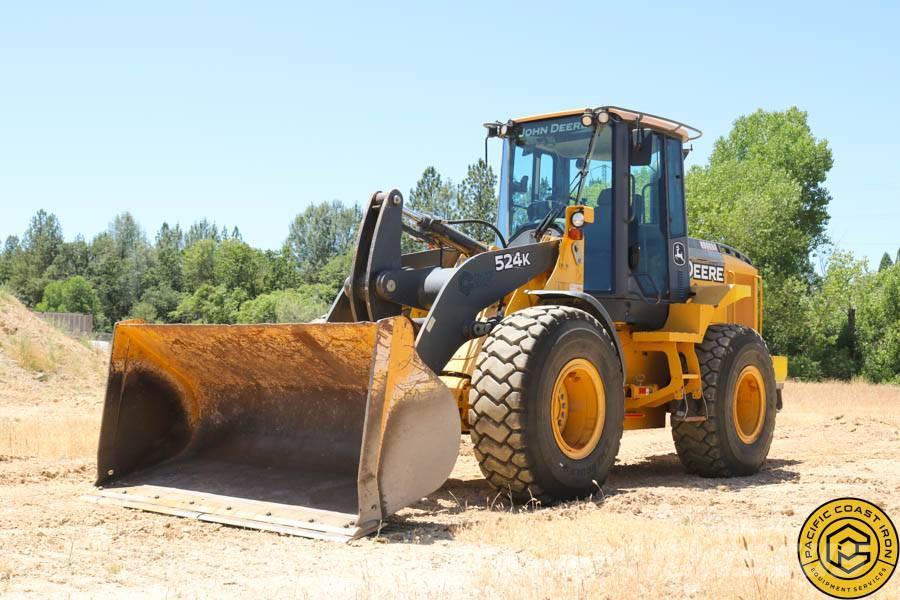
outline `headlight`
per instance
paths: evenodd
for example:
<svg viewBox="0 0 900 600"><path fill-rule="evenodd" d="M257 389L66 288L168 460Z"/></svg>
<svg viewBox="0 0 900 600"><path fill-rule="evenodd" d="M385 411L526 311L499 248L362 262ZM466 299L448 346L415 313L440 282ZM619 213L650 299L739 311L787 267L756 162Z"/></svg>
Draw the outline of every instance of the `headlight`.
<svg viewBox="0 0 900 600"><path fill-rule="evenodd" d="M574 212L570 218L572 226L579 228L583 227L585 221L585 217L583 212Z"/></svg>

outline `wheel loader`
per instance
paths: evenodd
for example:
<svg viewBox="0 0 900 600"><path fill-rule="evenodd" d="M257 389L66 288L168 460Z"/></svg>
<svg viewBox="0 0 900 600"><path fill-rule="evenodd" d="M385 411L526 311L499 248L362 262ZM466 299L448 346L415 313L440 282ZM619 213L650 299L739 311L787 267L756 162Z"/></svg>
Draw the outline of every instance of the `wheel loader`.
<svg viewBox="0 0 900 600"><path fill-rule="evenodd" d="M763 280L749 258L730 246L688 237L683 183L685 144L701 133L688 125L635 110L604 106L486 124L488 137L503 142L497 222L471 220L494 230L493 240L477 240L446 220L410 209L398 190L374 193L364 209L350 275L322 322L305 324L221 325L161 325L129 320L115 325L100 439L94 501L232 525L341 541L372 533L387 516L440 488L455 465L462 432L470 435L478 462L489 484L518 501L550 502L589 496L603 484L615 460L624 430L665 427L668 419L677 453L687 472L711 478L757 473L769 450L787 368L786 358L771 356L762 337ZM423 242L423 251L401 253L403 232Z"/></svg>

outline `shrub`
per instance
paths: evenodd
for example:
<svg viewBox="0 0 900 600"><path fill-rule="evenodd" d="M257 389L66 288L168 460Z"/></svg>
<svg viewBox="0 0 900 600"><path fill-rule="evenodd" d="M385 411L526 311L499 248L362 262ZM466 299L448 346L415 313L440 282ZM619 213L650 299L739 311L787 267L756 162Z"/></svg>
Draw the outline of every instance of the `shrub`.
<svg viewBox="0 0 900 600"><path fill-rule="evenodd" d="M242 304L237 319L239 323L274 323L307 322L323 315L328 310L328 304L322 299L318 286L303 286L299 289L281 290L259 296Z"/></svg>
<svg viewBox="0 0 900 600"><path fill-rule="evenodd" d="M90 314L97 318L100 314L100 303L97 295L90 283L83 276L74 276L64 280L52 281L45 287L42 301L35 307L38 312L66 312Z"/></svg>

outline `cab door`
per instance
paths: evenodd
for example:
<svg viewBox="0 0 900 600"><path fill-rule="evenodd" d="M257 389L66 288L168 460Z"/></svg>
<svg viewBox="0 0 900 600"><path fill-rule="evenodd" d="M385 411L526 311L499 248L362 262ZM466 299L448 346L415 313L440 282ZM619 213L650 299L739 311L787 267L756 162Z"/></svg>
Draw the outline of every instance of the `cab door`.
<svg viewBox="0 0 900 600"><path fill-rule="evenodd" d="M690 273L685 212L682 142L647 129L632 132L629 179L629 267L643 295L650 301L669 302L683 302L689 295L689 277Z"/></svg>
<svg viewBox="0 0 900 600"><path fill-rule="evenodd" d="M665 164L664 173L666 181L666 202L670 259L670 301L675 302L683 302L690 296L690 263L688 253L688 243L684 194L684 178L682 140L673 138L665 138Z"/></svg>
<svg viewBox="0 0 900 600"><path fill-rule="evenodd" d="M669 298L669 255L668 230L665 197L666 191L664 171L664 137L651 130L633 130L630 157L628 212L627 220L629 237L628 264L633 278L637 283L643 296L651 302L663 302Z"/></svg>

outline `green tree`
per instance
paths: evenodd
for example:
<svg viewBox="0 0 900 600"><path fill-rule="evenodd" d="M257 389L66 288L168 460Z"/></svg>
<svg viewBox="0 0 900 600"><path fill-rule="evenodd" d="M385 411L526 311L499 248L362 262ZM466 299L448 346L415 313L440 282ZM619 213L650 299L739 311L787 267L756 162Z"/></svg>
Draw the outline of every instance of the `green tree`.
<svg viewBox="0 0 900 600"><path fill-rule="evenodd" d="M249 299L247 293L241 289L229 290L223 285L202 284L191 294L184 297L170 316L175 322L190 323L208 323L231 324L236 322L240 306Z"/></svg>
<svg viewBox="0 0 900 600"><path fill-rule="evenodd" d="M87 273L90 256L89 247L81 235L71 242L66 242L61 245L58 253L45 272L46 277L50 279L61 279L70 277L76 275L81 275Z"/></svg>
<svg viewBox="0 0 900 600"><path fill-rule="evenodd" d="M773 302L785 304L774 309L785 318L774 322L770 319L766 327L770 346L777 342L790 357L791 376L813 379L832 378L847 379L860 375L873 382L900 383L900 267L894 265L877 272L870 272L865 261L856 259L849 252L834 252L828 259L824 274L810 286L802 278L785 281L781 293Z"/></svg>
<svg viewBox="0 0 900 600"><path fill-rule="evenodd" d="M872 381L900 384L900 264L896 264L871 275L858 295L857 326L860 351L862 358L861 375Z"/></svg>
<svg viewBox="0 0 900 600"><path fill-rule="evenodd" d="M835 252L829 258L825 274L815 285L809 301L809 307L803 325L808 335L801 352L818 365L818 377L848 379L858 372L859 362L857 345L856 314L861 301L866 293L868 275L866 262L855 259L849 252Z"/></svg>
<svg viewBox="0 0 900 600"><path fill-rule="evenodd" d="M203 219L190 226L185 236L184 243L187 248L202 240L211 240L217 243L221 238L217 227L214 222L210 223L207 219Z"/></svg>
<svg viewBox="0 0 900 600"><path fill-rule="evenodd" d="M279 290L260 295L252 299L245 301L240 307L236 319L238 323L276 323L277 321L275 306L280 295L286 293L291 293L286 290Z"/></svg>
<svg viewBox="0 0 900 600"><path fill-rule="evenodd" d="M124 265L124 274L119 291L121 295L123 303L130 307L141 295L145 287L147 274L150 269L152 257L149 244L143 231L131 214L126 212L116 216L110 226L109 232L113 239L117 255Z"/></svg>
<svg viewBox="0 0 900 600"><path fill-rule="evenodd" d="M193 292L202 286L215 284L215 258L217 241L207 238L189 245L184 252L183 261L183 286L185 291Z"/></svg>
<svg viewBox="0 0 900 600"><path fill-rule="evenodd" d="M453 218L457 211L457 201L455 185L449 180L444 180L434 166L429 166L424 171L414 188L410 190L407 203L410 208L442 218Z"/></svg>
<svg viewBox="0 0 900 600"><path fill-rule="evenodd" d="M176 290L181 290L183 286L183 265L184 235L179 225L172 227L167 223L163 223L156 235L154 247L154 257L153 264L148 275L148 285L158 287L164 287Z"/></svg>
<svg viewBox="0 0 900 600"><path fill-rule="evenodd" d="M811 348L803 311L812 309L804 304L814 291L815 280L810 255L825 243L829 194L823 184L833 161L827 141L815 139L808 125L806 113L793 108L782 112L760 111L738 118L729 134L717 140L708 166L692 168L686 178L690 235L727 243L747 253L759 268L765 281L764 332L773 352L788 354L793 368L808 373L833 370L809 352ZM829 345L830 329L819 342Z"/></svg>
<svg viewBox="0 0 900 600"><path fill-rule="evenodd" d="M166 284L162 283L149 288L143 293L139 302L132 307L130 314L131 318L140 318L150 321L157 321L168 322L172 319L171 315L177 308L186 295L173 289Z"/></svg>
<svg viewBox="0 0 900 600"><path fill-rule="evenodd" d="M263 278L263 290L266 292L296 287L300 283L299 278L299 274L289 248L284 246L279 250L268 250L264 251L265 267Z"/></svg>
<svg viewBox="0 0 900 600"><path fill-rule="evenodd" d="M213 270L215 282L224 286L229 289L242 289L251 297L256 295L262 291L265 268L265 255L260 251L239 240L228 238L217 245L214 255Z"/></svg>
<svg viewBox="0 0 900 600"><path fill-rule="evenodd" d="M87 275L97 293L101 303L102 310L111 322L116 322L126 315L132 303L122 298L119 291L124 287L125 273L125 266L117 252L115 243L109 231L96 236L89 245L89 259Z"/></svg>
<svg viewBox="0 0 900 600"><path fill-rule="evenodd" d="M154 305L144 301L140 301L131 308L131 312L129 316L130 319L140 319L152 323L158 322L159 313Z"/></svg>
<svg viewBox="0 0 900 600"><path fill-rule="evenodd" d="M474 164L469 165L466 176L460 184L457 195L458 205L454 219L479 219L495 224L497 220L498 201L495 192L497 179L489 165L481 159ZM461 225L460 227L464 232L481 241L493 244L496 234L488 227L481 225Z"/></svg>
<svg viewBox="0 0 900 600"><path fill-rule="evenodd" d="M145 250L148 246L146 238L141 228L132 215L128 211L115 216L109 227L109 232L115 243L119 255L125 258L135 255L141 250Z"/></svg>
<svg viewBox="0 0 900 600"><path fill-rule="evenodd" d="M885 252L882 257L879 266L879 272L891 267L894 264L889 254Z"/></svg>
<svg viewBox="0 0 900 600"><path fill-rule="evenodd" d="M328 305L315 292L311 292L307 287L295 290L280 290L261 295L242 304L237 319L239 323L264 323L307 322L319 317L327 311Z"/></svg>
<svg viewBox="0 0 900 600"><path fill-rule="evenodd" d="M802 207L797 216L796 226L810 241L811 248L817 247L827 241L826 228L829 218L827 210L831 195L824 186L827 175L833 164L832 153L826 140L815 138L808 124L807 113L794 106L785 111L766 111L760 110L737 119L728 135L716 141L710 160L710 167L714 169L724 162L756 160L785 172L800 186L800 196Z"/></svg>
<svg viewBox="0 0 900 600"><path fill-rule="evenodd" d="M301 282L307 282L333 257L348 251L353 247L362 214L358 206L345 206L340 200L311 205L298 215L291 224L286 244L296 265Z"/></svg>
<svg viewBox="0 0 900 600"><path fill-rule="evenodd" d="M101 316L99 297L86 278L80 276L75 276L62 280L52 281L45 288L41 302L37 304L36 309L41 312L65 312L90 314L97 318Z"/></svg>
<svg viewBox="0 0 900 600"><path fill-rule="evenodd" d="M406 203L409 208L434 216L447 219L454 219L458 213L458 199L457 190L452 181L443 179L434 166L428 166L414 187L410 191ZM401 246L404 253L419 251L425 249L424 244L404 233L401 242Z"/></svg>
<svg viewBox="0 0 900 600"><path fill-rule="evenodd" d="M153 258L149 244L141 229L130 213L122 213L114 218L107 231L92 239L89 250L90 260L87 269L88 275L98 294L105 315L113 322L120 320L130 313L132 307L139 299L147 287Z"/></svg>
<svg viewBox="0 0 900 600"><path fill-rule="evenodd" d="M808 347L810 336L806 324L811 307L810 296L811 292L809 281L804 277L792 276L778 282L777 288L764 279L763 291L764 303L763 334L772 354L788 355L790 375L807 378L817 378L821 376L821 370L815 359L804 354Z"/></svg>
<svg viewBox="0 0 900 600"><path fill-rule="evenodd" d="M328 301L321 295L322 290L316 287L310 288L306 286L302 286L296 290L296 295L290 294L283 296L275 306L275 312L276 322L283 323L301 323L308 322L321 317L327 312L329 305Z"/></svg>
<svg viewBox="0 0 900 600"><path fill-rule="evenodd" d="M352 268L353 252L346 252L331 258L315 276L312 283L316 286L314 294L329 305L343 288L345 282Z"/></svg>
<svg viewBox="0 0 900 600"><path fill-rule="evenodd" d="M787 173L757 159L722 161L707 167L693 167L687 177L688 213L691 235L728 244L747 254L762 270L768 286L770 278L782 280L791 276L799 276L809 271L810 237L797 224L797 220L804 210L800 186Z"/></svg>
<svg viewBox="0 0 900 600"><path fill-rule="evenodd" d="M7 237L0 252L0 285L5 284L12 277L13 265L17 257L17 253L20 251L19 238L11 235Z"/></svg>
<svg viewBox="0 0 900 600"><path fill-rule="evenodd" d="M14 292L30 307L41 301L44 289L49 281L46 272L57 256L63 244L63 238L61 226L56 216L40 209L32 218L19 246L19 251L15 252L11 263L9 283Z"/></svg>

